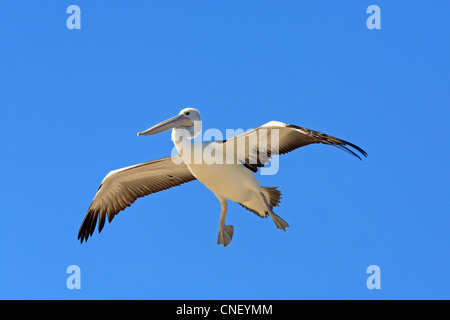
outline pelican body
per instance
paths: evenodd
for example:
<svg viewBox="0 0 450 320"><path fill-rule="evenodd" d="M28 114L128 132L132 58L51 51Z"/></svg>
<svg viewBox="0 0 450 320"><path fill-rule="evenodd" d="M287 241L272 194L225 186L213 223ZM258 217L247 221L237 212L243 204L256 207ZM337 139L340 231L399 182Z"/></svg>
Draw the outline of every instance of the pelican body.
<svg viewBox="0 0 450 320"><path fill-rule="evenodd" d="M80 228L78 239L82 242L92 236L99 216L99 233L103 227L107 215L109 222L122 210L131 205L137 198L173 187L192 180L198 180L214 193L221 204L221 210L217 243L225 247L231 242L235 227L225 224L227 209L227 200L233 201L262 218L270 217L278 228L284 231L290 226L280 217L273 212L273 208L281 202L281 192L275 187L262 187L254 174L269 161L272 156L286 153L303 146L314 143L321 143L334 146L348 152L361 159L357 152L367 157L364 150L346 141L315 131L301 127L274 121L235 137L222 141L198 142L191 140L201 132L201 120L198 110L191 108L185 108L176 116L137 134L141 136L153 135L172 129L172 136L178 155L173 156L113 171L106 176L91 204Z"/></svg>

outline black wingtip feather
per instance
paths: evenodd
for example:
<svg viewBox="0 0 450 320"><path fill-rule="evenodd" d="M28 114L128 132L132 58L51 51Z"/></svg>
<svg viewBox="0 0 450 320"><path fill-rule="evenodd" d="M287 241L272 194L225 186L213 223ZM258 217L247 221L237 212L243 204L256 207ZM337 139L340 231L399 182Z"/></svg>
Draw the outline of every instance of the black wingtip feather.
<svg viewBox="0 0 450 320"><path fill-rule="evenodd" d="M355 152L349 148L347 146L351 147L360 153L362 156L367 157L368 155L366 151L365 151L361 148L349 142L345 141L342 141L346 144L342 145L335 145L335 146L340 148L340 149L350 153L358 158L362 161L362 158Z"/></svg>
<svg viewBox="0 0 450 320"><path fill-rule="evenodd" d="M99 212L94 210L90 208L87 213L83 221L79 230L78 237L78 239L82 245L83 241L87 242L88 238L92 235L95 229L98 217Z"/></svg>
<svg viewBox="0 0 450 320"><path fill-rule="evenodd" d="M362 160L361 156L359 155L354 151L349 148L345 145L338 144L334 144L332 145L356 157L361 160ZM365 151L358 147L349 143L346 143L347 145L352 147L358 151L365 157L367 157L367 153Z"/></svg>
<svg viewBox="0 0 450 320"><path fill-rule="evenodd" d="M99 224L98 226L98 230L99 234L101 232L103 228L105 223L106 217L104 214L100 214Z"/></svg>
<svg viewBox="0 0 450 320"><path fill-rule="evenodd" d="M356 153L356 152L349 148L350 147L354 149L362 155L362 156L367 157L368 153L361 148L349 142L329 135L321 132L294 125L287 125L287 127L296 129L301 130L304 134L309 135L318 140L318 141L314 143L321 143L330 145L338 148L362 160L361 156Z"/></svg>

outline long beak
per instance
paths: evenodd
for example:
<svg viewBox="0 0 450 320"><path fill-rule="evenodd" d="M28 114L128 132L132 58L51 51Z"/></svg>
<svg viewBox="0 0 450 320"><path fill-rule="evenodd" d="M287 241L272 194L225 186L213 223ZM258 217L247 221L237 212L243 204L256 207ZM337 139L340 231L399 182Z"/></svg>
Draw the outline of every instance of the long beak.
<svg viewBox="0 0 450 320"><path fill-rule="evenodd" d="M190 126L194 125L193 121L188 117L184 115L181 114L174 117L164 121L142 132L138 132L138 136L145 136L157 134L174 128L180 126Z"/></svg>

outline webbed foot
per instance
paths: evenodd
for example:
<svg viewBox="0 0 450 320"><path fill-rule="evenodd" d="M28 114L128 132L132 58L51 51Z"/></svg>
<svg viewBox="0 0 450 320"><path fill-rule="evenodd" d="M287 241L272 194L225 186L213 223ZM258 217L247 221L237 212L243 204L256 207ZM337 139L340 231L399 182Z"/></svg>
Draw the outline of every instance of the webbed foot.
<svg viewBox="0 0 450 320"><path fill-rule="evenodd" d="M288 223L285 221L280 217L274 213L269 211L269 216L271 217L275 224L277 228L282 230L285 231L286 231L285 228L289 227Z"/></svg>
<svg viewBox="0 0 450 320"><path fill-rule="evenodd" d="M230 225L226 225L223 227L219 227L219 230L217 244L223 244L224 248L225 247L232 241L232 239L234 232L234 226Z"/></svg>

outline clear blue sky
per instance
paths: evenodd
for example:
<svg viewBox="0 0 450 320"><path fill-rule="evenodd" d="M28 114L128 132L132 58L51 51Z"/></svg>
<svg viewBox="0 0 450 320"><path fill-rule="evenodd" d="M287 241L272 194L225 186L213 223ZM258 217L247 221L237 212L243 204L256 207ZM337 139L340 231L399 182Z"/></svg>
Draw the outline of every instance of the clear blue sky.
<svg viewBox="0 0 450 320"><path fill-rule="evenodd" d="M450 298L449 111L449 2L442 1L165 1L28 1L3 1L0 6L0 164L2 168L0 189L0 298L36 299L337 299ZM262 219L230 202L227 222L235 226L233 242L226 248L216 245L220 206L214 195L197 181L140 199L82 245L77 240L78 229L103 177L111 170L169 155L172 149L169 133L148 137L136 137L137 132L176 114L184 106L200 109L204 129L253 128L274 119L328 133L352 142L366 150L370 156L362 162L337 149L322 145L308 146L282 157L278 175L259 177L264 186L281 186L283 202L275 211L291 225L286 233L276 229L271 219ZM73 3L81 7L81 30L66 29L67 7ZM381 7L381 30L368 30L366 8L373 3ZM69 290L66 286L68 265L81 267L81 290ZM366 268L377 264L381 270L381 290L368 290Z"/></svg>

